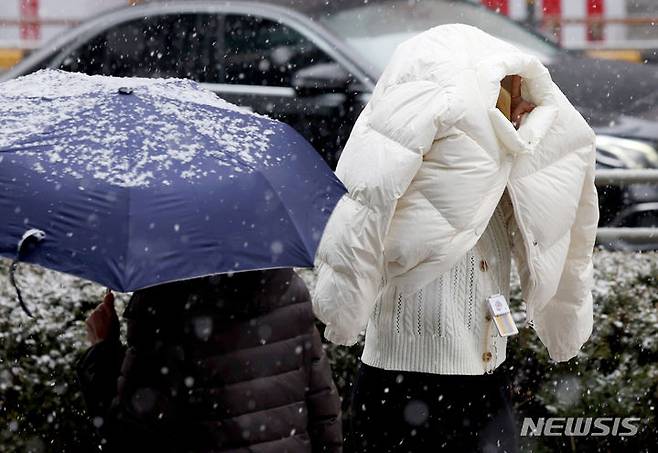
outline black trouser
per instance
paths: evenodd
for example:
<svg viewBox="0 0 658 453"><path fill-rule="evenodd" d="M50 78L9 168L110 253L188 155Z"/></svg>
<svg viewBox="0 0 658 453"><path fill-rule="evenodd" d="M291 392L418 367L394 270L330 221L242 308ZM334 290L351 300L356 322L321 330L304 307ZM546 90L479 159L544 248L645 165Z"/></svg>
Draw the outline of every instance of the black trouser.
<svg viewBox="0 0 658 453"><path fill-rule="evenodd" d="M493 374L477 375L443 375L383 370L361 363L355 384L352 403L352 421L347 443L347 453L426 452L518 452L517 429L511 406L511 384L500 367Z"/></svg>

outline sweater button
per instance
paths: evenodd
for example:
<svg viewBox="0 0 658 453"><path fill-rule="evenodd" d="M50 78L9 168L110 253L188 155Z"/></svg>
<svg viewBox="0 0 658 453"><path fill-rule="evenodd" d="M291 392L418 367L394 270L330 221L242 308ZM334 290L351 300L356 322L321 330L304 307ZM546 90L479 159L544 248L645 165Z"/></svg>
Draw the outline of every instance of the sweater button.
<svg viewBox="0 0 658 453"><path fill-rule="evenodd" d="M482 272L486 272L487 271L489 266L487 261L485 260L487 259L482 259L480 262L480 269Z"/></svg>
<svg viewBox="0 0 658 453"><path fill-rule="evenodd" d="M492 358L492 353L488 351L482 355L482 360L486 362L490 361Z"/></svg>

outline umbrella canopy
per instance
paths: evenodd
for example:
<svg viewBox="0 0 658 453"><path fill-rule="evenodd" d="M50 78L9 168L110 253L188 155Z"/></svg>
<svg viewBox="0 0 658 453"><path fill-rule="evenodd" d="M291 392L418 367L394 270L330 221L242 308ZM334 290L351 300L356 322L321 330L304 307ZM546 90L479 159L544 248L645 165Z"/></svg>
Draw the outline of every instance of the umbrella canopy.
<svg viewBox="0 0 658 453"><path fill-rule="evenodd" d="M219 273L294 266L312 266L317 246L332 209L346 190L307 141L286 124L242 110L188 80L116 78L46 70L0 84L0 254L92 280L117 291L132 291L161 283ZM18 244L30 229L39 244L19 251Z"/></svg>

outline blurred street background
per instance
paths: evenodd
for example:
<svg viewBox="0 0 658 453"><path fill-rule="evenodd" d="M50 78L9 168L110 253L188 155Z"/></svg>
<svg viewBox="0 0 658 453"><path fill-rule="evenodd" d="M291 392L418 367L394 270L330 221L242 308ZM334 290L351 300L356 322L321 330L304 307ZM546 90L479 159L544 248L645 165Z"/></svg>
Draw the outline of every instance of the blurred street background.
<svg viewBox="0 0 658 453"><path fill-rule="evenodd" d="M658 3L654 0L481 0L481 3L495 11L547 36L567 49L584 50L594 56L640 62L645 61L656 62L658 47ZM49 42L55 36L89 18L110 10L149 1L141 0L2 0L0 11L0 71L6 70L22 59L25 55ZM306 0L298 2L306 5L316 3L331 3L324 0ZM265 0L266 3L291 3ZM377 0L370 0L369 3L377 3Z"/></svg>

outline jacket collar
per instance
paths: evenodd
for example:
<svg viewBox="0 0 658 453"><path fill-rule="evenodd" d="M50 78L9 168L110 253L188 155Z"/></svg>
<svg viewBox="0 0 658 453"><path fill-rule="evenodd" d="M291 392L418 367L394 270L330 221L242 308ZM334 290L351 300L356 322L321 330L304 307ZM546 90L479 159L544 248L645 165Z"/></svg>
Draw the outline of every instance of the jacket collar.
<svg viewBox="0 0 658 453"><path fill-rule="evenodd" d="M556 120L558 111L555 87L548 71L535 56L519 53L504 53L491 56L479 62L476 68L478 82L488 113L493 128L499 140L505 149L513 155L526 154L532 154L541 142ZM522 93L523 97L536 105L536 108L523 119L520 127L517 131L508 119L495 107L500 90L500 82L507 74L518 74L523 78Z"/></svg>

